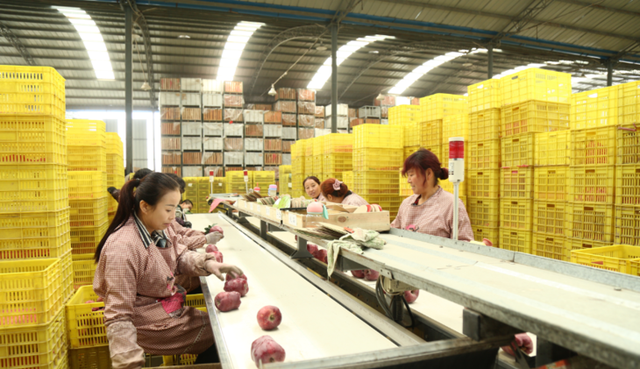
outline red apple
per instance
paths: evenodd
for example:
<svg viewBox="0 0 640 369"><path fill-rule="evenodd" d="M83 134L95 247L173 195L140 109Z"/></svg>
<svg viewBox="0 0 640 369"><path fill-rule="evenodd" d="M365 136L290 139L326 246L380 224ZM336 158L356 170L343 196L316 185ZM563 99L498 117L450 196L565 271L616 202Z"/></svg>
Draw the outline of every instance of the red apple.
<svg viewBox="0 0 640 369"><path fill-rule="evenodd" d="M327 258L327 250L323 249L318 249L313 255L315 258L325 263L327 263L328 259Z"/></svg>
<svg viewBox="0 0 640 369"><path fill-rule="evenodd" d="M224 234L224 233L223 229L219 226L213 226L209 229L209 233L211 233L215 231L220 232L218 233Z"/></svg>
<svg viewBox="0 0 640 369"><path fill-rule="evenodd" d="M90 304L88 303L95 303L95 301L93 300L88 300L84 303Z"/></svg>
<svg viewBox="0 0 640 369"><path fill-rule="evenodd" d="M249 289L247 281L241 278L237 278L230 280L226 281L224 286L224 290L228 292L234 291L239 292L241 296L245 296L247 293Z"/></svg>
<svg viewBox="0 0 640 369"><path fill-rule="evenodd" d="M312 254L312 255L318 251L318 246L314 244L309 244L308 242L307 247L307 251Z"/></svg>
<svg viewBox="0 0 640 369"><path fill-rule="evenodd" d="M258 311L257 317L258 323L263 330L272 330L276 328L280 325L282 318L281 312L278 307L272 306L265 306Z"/></svg>
<svg viewBox="0 0 640 369"><path fill-rule="evenodd" d="M97 302L103 302L104 301L102 297L98 297L96 301Z"/></svg>
<svg viewBox="0 0 640 369"><path fill-rule="evenodd" d="M356 278L364 278L365 275L363 270L351 270L351 274Z"/></svg>
<svg viewBox="0 0 640 369"><path fill-rule="evenodd" d="M405 291L404 293L404 297L408 304L411 304L416 301L419 295L419 290L415 289L417 290Z"/></svg>
<svg viewBox="0 0 640 369"><path fill-rule="evenodd" d="M245 279L243 280L247 281L246 273L236 277L234 277L232 273L227 273L226 276L226 281L229 281L238 278Z"/></svg>
<svg viewBox="0 0 640 369"><path fill-rule="evenodd" d="M216 245L212 244L208 244L205 250L208 253L219 252L219 251Z"/></svg>
<svg viewBox="0 0 640 369"><path fill-rule="evenodd" d="M222 253L218 251L213 251L215 252L210 253L214 255L217 262L219 263L223 263L223 255Z"/></svg>
<svg viewBox="0 0 640 369"><path fill-rule="evenodd" d="M236 309L241 305L240 293L234 291L229 292L221 292L215 296L214 301L216 308L222 312L225 312Z"/></svg>
<svg viewBox="0 0 640 369"><path fill-rule="evenodd" d="M378 278L379 274L380 273L376 271L371 269L368 269L364 270L364 279L368 281L376 281Z"/></svg>
<svg viewBox="0 0 640 369"><path fill-rule="evenodd" d="M265 335L257 339L252 343L251 350L251 357L257 367L260 367L260 363L265 364L276 362L283 362L285 359L285 349L269 336Z"/></svg>

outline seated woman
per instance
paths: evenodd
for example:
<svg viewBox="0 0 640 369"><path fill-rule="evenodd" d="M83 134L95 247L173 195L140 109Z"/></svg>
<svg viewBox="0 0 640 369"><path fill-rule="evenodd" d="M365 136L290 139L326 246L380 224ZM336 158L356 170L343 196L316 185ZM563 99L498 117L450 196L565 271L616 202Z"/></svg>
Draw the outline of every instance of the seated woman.
<svg viewBox="0 0 640 369"><path fill-rule="evenodd" d="M340 203L344 205L359 206L364 205L368 205L368 202L358 195L352 192L348 189L347 185L338 180L334 178L329 178L323 182L321 186L322 192L324 196L328 201L336 203Z"/></svg>
<svg viewBox="0 0 640 369"><path fill-rule="evenodd" d="M448 168L442 168L439 159L431 151L421 148L406 159L401 173L406 176L414 194L403 201L398 211L396 219L391 223L391 227L402 229L408 229L418 232L446 238L451 238L453 234L453 194L445 191L439 186L439 179L444 180L448 178ZM467 241L473 241L474 237L469 217L462 201L458 199L459 218L458 229L458 240Z"/></svg>
<svg viewBox="0 0 640 369"><path fill-rule="evenodd" d="M320 182L318 178L314 176L308 176L303 182L303 186L307 194L313 199L320 201L326 201L326 199L322 194L320 186Z"/></svg>

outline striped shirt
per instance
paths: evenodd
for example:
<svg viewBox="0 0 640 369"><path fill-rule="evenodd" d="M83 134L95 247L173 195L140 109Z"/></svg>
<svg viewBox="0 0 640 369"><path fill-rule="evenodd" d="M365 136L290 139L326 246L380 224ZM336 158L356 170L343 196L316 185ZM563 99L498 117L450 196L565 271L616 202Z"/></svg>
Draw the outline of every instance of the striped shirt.
<svg viewBox="0 0 640 369"><path fill-rule="evenodd" d="M167 248L167 241L166 234L162 231L155 231L150 235L147 229L138 217L135 211L133 212L135 223L139 232L145 248L149 247L151 243L155 243L156 246L160 248Z"/></svg>

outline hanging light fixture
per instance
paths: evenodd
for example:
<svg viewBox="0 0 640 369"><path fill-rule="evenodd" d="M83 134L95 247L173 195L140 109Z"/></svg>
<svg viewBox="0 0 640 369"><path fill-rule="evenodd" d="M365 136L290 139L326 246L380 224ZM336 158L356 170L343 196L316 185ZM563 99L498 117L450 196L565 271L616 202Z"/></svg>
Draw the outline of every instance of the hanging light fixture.
<svg viewBox="0 0 640 369"><path fill-rule="evenodd" d="M376 100L381 101L383 101L385 98L386 97L381 94L383 93L379 93L379 94L376 98Z"/></svg>
<svg viewBox="0 0 640 369"><path fill-rule="evenodd" d="M141 90L146 91L152 90L151 89L151 88L150 84L146 81L142 84L141 89Z"/></svg>
<svg viewBox="0 0 640 369"><path fill-rule="evenodd" d="M276 96L277 94L276 90L275 89L273 84L272 83L271 88L268 93L268 95L272 96Z"/></svg>
<svg viewBox="0 0 640 369"><path fill-rule="evenodd" d="M320 43L321 44L316 47L316 50L321 51L326 51L327 49L328 48L324 45L322 40L321 39Z"/></svg>

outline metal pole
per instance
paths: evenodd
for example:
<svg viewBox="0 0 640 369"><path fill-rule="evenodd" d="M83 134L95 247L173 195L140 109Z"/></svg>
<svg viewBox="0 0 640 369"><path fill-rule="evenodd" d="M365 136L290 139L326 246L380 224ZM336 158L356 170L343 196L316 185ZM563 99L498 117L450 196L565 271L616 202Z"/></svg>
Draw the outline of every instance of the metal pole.
<svg viewBox="0 0 640 369"><path fill-rule="evenodd" d="M613 62L610 58L607 63L607 86L612 86L613 68Z"/></svg>
<svg viewBox="0 0 640 369"><path fill-rule="evenodd" d="M492 79L493 77L493 47L492 45L487 48L488 52L488 79Z"/></svg>
<svg viewBox="0 0 640 369"><path fill-rule="evenodd" d="M331 86L331 102L332 106L331 111L332 116L331 123L331 132L336 134L337 130L337 65L337 37L338 25L334 24L331 29L331 51L332 63Z"/></svg>
<svg viewBox="0 0 640 369"><path fill-rule="evenodd" d="M457 241L458 239L458 233L459 229L458 225L459 221L459 208L458 204L459 192L459 183L461 182L454 182L454 195L453 202L454 200L453 209L454 213L453 214L453 234L452 239Z"/></svg>
<svg viewBox="0 0 640 369"><path fill-rule="evenodd" d="M133 29L132 14L132 9L128 6L124 6L125 16L125 102L126 124L126 171L130 174L133 170L133 150L132 127L132 108L133 94L132 69L133 61L132 38Z"/></svg>

